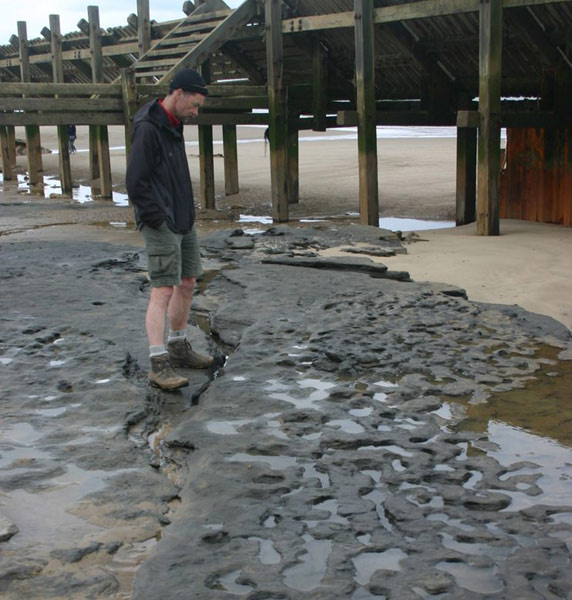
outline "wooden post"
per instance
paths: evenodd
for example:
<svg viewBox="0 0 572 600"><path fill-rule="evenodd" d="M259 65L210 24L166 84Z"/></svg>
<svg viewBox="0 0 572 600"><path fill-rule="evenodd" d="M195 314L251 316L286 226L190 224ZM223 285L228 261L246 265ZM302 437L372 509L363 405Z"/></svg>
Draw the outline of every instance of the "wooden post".
<svg viewBox="0 0 572 600"><path fill-rule="evenodd" d="M457 130L457 160L456 183L456 225L458 226L467 224L475 221L476 196L476 165L477 131L475 128L463 128L459 127Z"/></svg>
<svg viewBox="0 0 572 600"><path fill-rule="evenodd" d="M92 196L97 197L102 196L101 178L100 169L99 146L98 142L99 134L97 125L89 125L89 157L90 175L92 192ZM91 61L92 81L97 81L97 77L102 77L102 61L97 61L97 55L94 51L93 44L97 44L97 35L99 32L94 33L96 39L92 41L92 26L90 18L89 6L88 9L88 21Z"/></svg>
<svg viewBox="0 0 572 600"><path fill-rule="evenodd" d="M7 128L6 126L0 126L0 146L2 162L2 170L3 180L6 181L12 180L14 176L14 171L10 155L9 146L9 138Z"/></svg>
<svg viewBox="0 0 572 600"><path fill-rule="evenodd" d="M237 129L236 125L222 125L223 139L224 168L225 178L225 196L239 194L239 179L238 166L237 143Z"/></svg>
<svg viewBox="0 0 572 600"><path fill-rule="evenodd" d="M97 151L98 169L99 172L100 194L103 198L112 198L112 180L110 158L108 130L107 126L99 125L94 133ZM90 47L92 74L93 83L104 83L103 70L103 60L101 40L101 33L99 17L99 8L96 6L88 6L88 11Z"/></svg>
<svg viewBox="0 0 572 600"><path fill-rule="evenodd" d="M501 102L500 98L502 41L502 0L480 0L479 89L478 172L477 221L477 235L499 235L500 159L500 118Z"/></svg>
<svg viewBox="0 0 572 600"><path fill-rule="evenodd" d="M288 221L289 217L287 182L287 103L285 89L283 83L283 57L281 0L265 0L265 27L269 116L269 141L271 165L272 211L273 220L280 222Z"/></svg>
<svg viewBox="0 0 572 600"><path fill-rule="evenodd" d="M150 15L149 0L137 0L137 16L138 38L138 56L140 57L149 50L151 43L151 36Z"/></svg>
<svg viewBox="0 0 572 600"><path fill-rule="evenodd" d="M207 209L215 209L214 159L213 140L213 129L212 125L199 125L198 129L200 164L200 190L201 206ZM210 61L207 61L201 65L200 71L203 78L206 83L210 83Z"/></svg>
<svg viewBox="0 0 572 600"><path fill-rule="evenodd" d="M354 0L355 18L356 72L358 126L359 180L359 194L360 220L362 224L379 226L378 174L377 165L376 109L375 100L374 41L373 8L373 0Z"/></svg>
<svg viewBox="0 0 572 600"><path fill-rule="evenodd" d="M28 167L28 173L30 186L38 185L43 182L41 173L43 169L41 146L40 130L38 126L30 125L25 126ZM25 21L19 21L17 24L19 43L19 52L21 75L21 81L26 83L31 81L29 55L27 33L27 26Z"/></svg>
<svg viewBox="0 0 572 600"><path fill-rule="evenodd" d="M16 146L15 125L7 125L6 128L8 140L8 148L9 158L11 165L15 170L17 166L16 153Z"/></svg>
<svg viewBox="0 0 572 600"><path fill-rule="evenodd" d="M299 142L298 119L288 119L287 140L287 180L288 204L295 204L299 203Z"/></svg>
<svg viewBox="0 0 572 600"><path fill-rule="evenodd" d="M69 141L67 125L57 127L59 150L59 165L62 194L71 196L73 191L69 150ZM53 77L54 83L64 83L61 33L59 15L49 15L49 21L51 36L51 48Z"/></svg>
<svg viewBox="0 0 572 600"><path fill-rule="evenodd" d="M328 75L327 54L318 36L313 39L313 82L312 80L313 90L312 100L313 108L313 131L326 131L327 90L328 84Z"/></svg>
<svg viewBox="0 0 572 600"><path fill-rule="evenodd" d="M131 139L133 127L133 119L137 109L137 96L135 72L134 69L121 69L121 80L123 107L125 124L126 161L128 160L131 148Z"/></svg>

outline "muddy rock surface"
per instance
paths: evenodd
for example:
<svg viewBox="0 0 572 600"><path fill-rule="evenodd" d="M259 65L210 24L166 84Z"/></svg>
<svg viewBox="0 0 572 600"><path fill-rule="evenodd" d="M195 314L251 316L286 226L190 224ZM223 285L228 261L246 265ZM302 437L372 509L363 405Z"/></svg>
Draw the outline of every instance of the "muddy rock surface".
<svg viewBox="0 0 572 600"><path fill-rule="evenodd" d="M147 387L147 350L142 326L148 295L145 258L139 249L81 242L2 243L0 365L2 426L0 520L1 547L0 594L7 598L224 598L273 599L568 598L571 591L572 513L570 427L549 429L527 420L528 446L504 446L503 439L521 443L521 428L471 412L494 406L543 382L546 388L570 380L571 332L553 320L512 307L472 303L460 289L439 284L420 284L367 258L405 251L397 234L361 226L297 229L281 226L251 237L239 229L218 232L202 240L205 274L196 296L188 330L194 346L218 356L214 372L189 371L192 386L168 395ZM320 252L335 245L358 250L344 259L322 258Z"/></svg>

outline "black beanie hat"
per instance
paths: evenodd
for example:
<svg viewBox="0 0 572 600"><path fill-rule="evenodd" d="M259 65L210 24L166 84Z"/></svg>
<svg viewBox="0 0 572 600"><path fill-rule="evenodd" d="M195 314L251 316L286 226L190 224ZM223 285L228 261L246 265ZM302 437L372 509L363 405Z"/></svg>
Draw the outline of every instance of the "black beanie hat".
<svg viewBox="0 0 572 600"><path fill-rule="evenodd" d="M181 89L188 92L197 93L207 96L209 94L204 80L199 73L191 69L183 69L175 74L170 82L169 89L172 91L177 89Z"/></svg>

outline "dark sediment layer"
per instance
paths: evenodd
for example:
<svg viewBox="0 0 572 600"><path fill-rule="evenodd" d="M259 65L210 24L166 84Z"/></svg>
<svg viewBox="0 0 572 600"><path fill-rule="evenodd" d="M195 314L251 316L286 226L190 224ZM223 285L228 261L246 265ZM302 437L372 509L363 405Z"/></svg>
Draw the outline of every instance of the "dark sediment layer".
<svg viewBox="0 0 572 600"><path fill-rule="evenodd" d="M148 366L142 324L148 293L144 259L139 251L104 244L58 243L2 244L1 355L3 437L1 482L8 521L20 530L3 543L0 590L7 598L222 598L231 595L252 599L343 598L565 598L572 589L570 570L570 494L548 494L533 453L507 464L488 431L462 428L467 407L514 389L525 389L546 368L557 373L571 346L570 332L552 320L512 308L471 303L457 287L414 283L365 258L324 259L318 252L332 246L366 244L375 256L403 249L396 235L371 228L353 226L322 230L276 227L251 238L239 230L216 233L203 240L206 276L194 303L191 332L194 344L229 356L216 373L191 372L192 386L168 395L148 389L144 372ZM132 593L132 574L139 565Z"/></svg>

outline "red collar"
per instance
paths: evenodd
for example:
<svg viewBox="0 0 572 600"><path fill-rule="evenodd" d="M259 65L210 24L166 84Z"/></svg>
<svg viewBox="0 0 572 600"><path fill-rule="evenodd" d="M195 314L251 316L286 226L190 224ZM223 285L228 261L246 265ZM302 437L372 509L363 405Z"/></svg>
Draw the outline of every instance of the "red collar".
<svg viewBox="0 0 572 600"><path fill-rule="evenodd" d="M168 117L170 124L173 128L177 128L180 126L181 122L178 118L168 111L163 104L163 99L159 99L158 102L159 104L163 109Z"/></svg>

